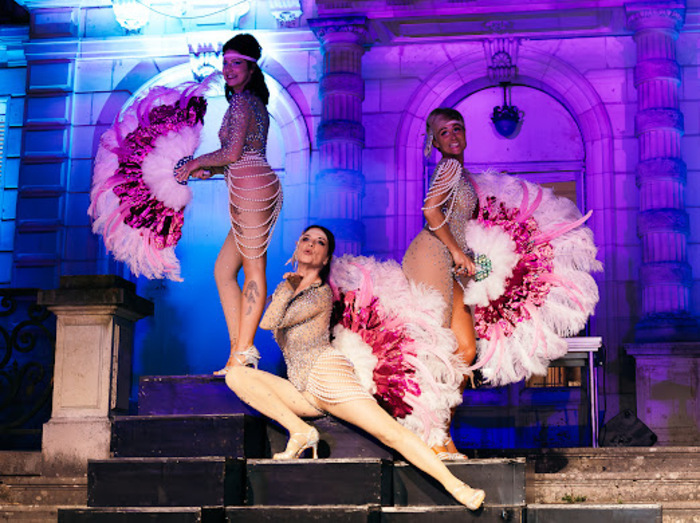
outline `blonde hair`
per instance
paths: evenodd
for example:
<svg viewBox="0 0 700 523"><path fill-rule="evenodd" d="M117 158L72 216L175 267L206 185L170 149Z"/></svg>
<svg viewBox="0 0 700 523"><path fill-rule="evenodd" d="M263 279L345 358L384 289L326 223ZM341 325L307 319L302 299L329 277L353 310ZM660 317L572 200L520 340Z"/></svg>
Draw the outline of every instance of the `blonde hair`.
<svg viewBox="0 0 700 523"><path fill-rule="evenodd" d="M444 108L437 108L431 111L426 121L426 127L424 151L426 158L430 156L433 148L433 142L435 134L433 127L438 118L444 118L450 120L455 120L460 121L464 126L464 118L460 112L452 108Z"/></svg>

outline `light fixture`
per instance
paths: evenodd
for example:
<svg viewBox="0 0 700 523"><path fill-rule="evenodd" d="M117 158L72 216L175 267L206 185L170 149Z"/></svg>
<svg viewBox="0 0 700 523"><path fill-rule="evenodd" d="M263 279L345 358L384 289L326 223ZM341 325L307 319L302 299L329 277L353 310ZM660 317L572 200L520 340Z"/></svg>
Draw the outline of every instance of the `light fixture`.
<svg viewBox="0 0 700 523"><path fill-rule="evenodd" d="M507 98L509 82L502 82L501 85L503 88L504 100L502 106L495 106L491 118L498 133L502 136L508 138L512 136L516 131L521 123L524 113L517 107L508 103Z"/></svg>

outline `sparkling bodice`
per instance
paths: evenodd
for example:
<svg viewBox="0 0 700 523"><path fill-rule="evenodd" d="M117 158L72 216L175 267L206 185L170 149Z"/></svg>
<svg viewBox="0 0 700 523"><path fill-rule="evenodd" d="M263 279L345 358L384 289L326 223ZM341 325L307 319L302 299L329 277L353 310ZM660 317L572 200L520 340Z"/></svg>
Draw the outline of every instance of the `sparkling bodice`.
<svg viewBox="0 0 700 523"><path fill-rule="evenodd" d="M260 323L261 328L273 331L274 337L281 349L287 366L288 378L297 389L305 390L309 373L320 355L331 348L329 337L329 325L332 307L332 292L327 284L315 284L296 295L286 280L278 285L273 295L272 300Z"/></svg>
<svg viewBox="0 0 700 523"><path fill-rule="evenodd" d="M219 137L222 149L226 150L237 147L242 143L241 157L253 155L264 158L266 153L266 146L269 124L269 115L262 101L250 91L244 91L240 93L234 93L229 102L229 107L225 113L219 133Z"/></svg>

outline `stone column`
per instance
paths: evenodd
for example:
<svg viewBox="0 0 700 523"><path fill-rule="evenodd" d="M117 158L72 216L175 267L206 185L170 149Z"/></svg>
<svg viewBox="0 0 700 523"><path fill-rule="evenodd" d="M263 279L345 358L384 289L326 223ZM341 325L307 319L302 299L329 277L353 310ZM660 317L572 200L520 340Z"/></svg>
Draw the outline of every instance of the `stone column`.
<svg viewBox="0 0 700 523"><path fill-rule="evenodd" d="M683 115L679 108L679 95L681 79L680 66L676 60L675 44L683 19L683 10L663 8L636 8L628 6L628 25L634 32L634 39L637 45L637 63L635 69L635 83L638 93L638 105L635 122L639 146L639 161L636 171L640 197L638 232L642 241L642 263L640 271L640 283L642 298L642 317L636 327L636 342L700 340L697 323L689 312L692 272L687 260L687 237L689 233L689 217L684 207L686 176L686 166L681 157L681 140L684 129Z"/></svg>
<svg viewBox="0 0 700 523"><path fill-rule="evenodd" d="M639 162L636 169L640 198L638 232L642 241L642 264L640 270L640 285L642 297L642 317L636 326L635 343L626 347L627 353L635 358L637 416L656 433L660 445L694 445L700 433L700 410L696 392L700 376L700 334L697 323L690 311L690 294L692 282L692 271L687 258L687 241L690 225L685 205L686 166L681 156L681 140L684 129L683 115L679 108L681 69L676 59L675 46L683 20L683 10L673 5L664 8L630 4L627 8L629 25L637 45L637 63L635 69L635 84L638 94L638 105L635 124L639 145Z"/></svg>
<svg viewBox="0 0 700 523"><path fill-rule="evenodd" d="M62 276L59 289L39 292L38 303L45 306L57 316L52 418L43 426L42 451L45 475L73 475L86 473L88 459L106 459L110 454L111 423L110 415L115 412L127 413L131 379L134 322L153 313L153 303L136 295L134 284L115 276Z"/></svg>
<svg viewBox="0 0 700 523"><path fill-rule="evenodd" d="M349 16L340 18L309 20L309 25L321 42L323 57L323 75L320 81L319 94L322 104L321 120L317 130L317 145L319 152L319 166L315 181L315 195L310 215L334 231L337 243L337 253L360 253L364 235L361 207L364 185L364 177L362 171L362 153L364 146L364 128L362 122L362 102L364 98L364 83L361 73L363 46L367 30L365 16Z"/></svg>

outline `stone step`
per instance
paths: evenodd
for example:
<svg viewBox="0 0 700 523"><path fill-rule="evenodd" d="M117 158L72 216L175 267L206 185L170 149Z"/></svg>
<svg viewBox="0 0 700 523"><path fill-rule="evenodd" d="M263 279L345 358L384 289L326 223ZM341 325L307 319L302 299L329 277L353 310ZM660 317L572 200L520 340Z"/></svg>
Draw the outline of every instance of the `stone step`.
<svg viewBox="0 0 700 523"><path fill-rule="evenodd" d="M382 507L381 518L381 523L456 523L460 522L497 523L509 522L514 523L524 522L525 506L495 505L488 504L473 512L461 506L421 506L399 507Z"/></svg>
<svg viewBox="0 0 700 523"><path fill-rule="evenodd" d="M633 473L651 477L659 473L668 472L693 471L700 470L700 447L603 447L605 448L594 448L539 449L535 451L520 451L518 455L526 455L530 466L528 472L537 473Z"/></svg>
<svg viewBox="0 0 700 523"><path fill-rule="evenodd" d="M41 475L42 455L40 451L0 451L0 476Z"/></svg>
<svg viewBox="0 0 700 523"><path fill-rule="evenodd" d="M0 476L0 505L54 506L61 505L76 506L85 505L87 497L87 479L83 477L54 477L32 476Z"/></svg>
<svg viewBox="0 0 700 523"><path fill-rule="evenodd" d="M248 460L246 467L247 486L246 505L263 505L288 506L311 505L390 505L392 501L391 483L392 479L391 463L384 460L366 458L364 459L321 459L269 460Z"/></svg>
<svg viewBox="0 0 700 523"><path fill-rule="evenodd" d="M39 523L56 522L58 509L64 507L45 505L6 505L0 504L0 522L5 523L19 522L24 523Z"/></svg>
<svg viewBox="0 0 700 523"><path fill-rule="evenodd" d="M698 499L700 495L700 471L696 472L681 471L676 473L670 472L659 473L652 475L637 472L623 473L581 473L539 474L527 477L528 495L528 503L560 503L569 499L579 499L594 503L661 503L679 500Z"/></svg>
<svg viewBox="0 0 700 523"><path fill-rule="evenodd" d="M679 501L662 502L663 523L697 523L700 519L700 497L693 500Z"/></svg>
<svg viewBox="0 0 700 523"><path fill-rule="evenodd" d="M115 417L112 426L112 452L115 457L183 457L215 456L264 458L269 455L266 433L266 422L263 418L242 414L231 415L193 415L125 416Z"/></svg>
<svg viewBox="0 0 700 523"><path fill-rule="evenodd" d="M222 506L228 504L239 504L243 502L245 479L245 460L217 457L191 457L189 458L118 458L107 460L91 460L88 464L88 498L87 505L91 507L108 507L181 506L185 507L200 506Z"/></svg>
<svg viewBox="0 0 700 523"><path fill-rule="evenodd" d="M240 413L252 415L259 415L256 411L246 405L227 387L223 376L203 375L187 375L183 376L144 376L140 378L138 396L138 415L185 415L208 414L235 414Z"/></svg>
<svg viewBox="0 0 700 523"><path fill-rule="evenodd" d="M576 504L556 505L527 504L527 523L582 523L662 523L662 507L657 504L626 505L622 504L600 505Z"/></svg>
<svg viewBox="0 0 700 523"><path fill-rule="evenodd" d="M226 507L226 523L263 523L267 522L304 523L312 521L316 523L380 523L380 508L376 505L304 505L300 506L262 506Z"/></svg>
<svg viewBox="0 0 700 523"><path fill-rule="evenodd" d="M485 490L487 504L514 506L525 505L525 458L517 459L498 459L470 460L445 463L453 474L471 486ZM432 478L413 466L405 462L396 462L393 467L394 505L407 506L458 505L457 501L437 482Z"/></svg>
<svg viewBox="0 0 700 523"><path fill-rule="evenodd" d="M161 507L130 507L108 508L90 508L83 507L71 509L59 509L57 523L221 523L225 521L223 507L179 507L175 508Z"/></svg>

